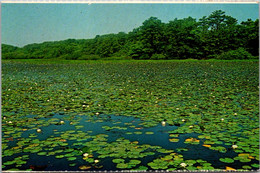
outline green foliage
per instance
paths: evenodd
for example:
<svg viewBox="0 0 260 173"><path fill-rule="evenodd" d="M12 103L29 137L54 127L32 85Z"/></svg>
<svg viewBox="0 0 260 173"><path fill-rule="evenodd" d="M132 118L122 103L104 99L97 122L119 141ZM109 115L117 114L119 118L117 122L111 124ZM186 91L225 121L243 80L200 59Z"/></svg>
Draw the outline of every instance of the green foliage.
<svg viewBox="0 0 260 173"><path fill-rule="evenodd" d="M39 44L30 44L21 48L4 44L2 46L2 59L53 59L76 60L84 60L113 59L113 57L130 57L130 59L146 60L149 59L157 60L166 59L208 59L213 58L224 59L251 59L250 54L258 58L259 46L259 20L252 21L251 19L238 24L236 19L230 16L226 15L224 11L218 10L207 16L203 17L197 21L195 18L189 17L182 19L175 19L166 23L155 17L151 17L143 22L141 26L128 33L121 32L114 34L98 35L92 39L70 39L62 41L46 42Z"/></svg>
<svg viewBox="0 0 260 173"><path fill-rule="evenodd" d="M2 51L6 53L12 52L18 49L19 48L11 45L3 44L1 46Z"/></svg>
<svg viewBox="0 0 260 173"><path fill-rule="evenodd" d="M194 58L199 59L197 55L198 53L199 55L200 43L200 39L198 34L199 32L197 28L199 24L195 21L197 20L190 17L189 18L179 19L176 18L175 20L169 22L166 26L166 38L168 38L168 43L166 47L165 48L167 56L168 57L174 57L180 59Z"/></svg>
<svg viewBox="0 0 260 173"><path fill-rule="evenodd" d="M107 62L101 61L63 61L55 63L49 59L35 60L3 60L2 72L3 76L2 91L3 136L2 140L3 152L2 156L5 169L24 167L38 160L43 160L48 157L53 157L53 164L65 163L70 165L69 170L73 170L79 166L86 165L84 169L92 165L92 170L97 170L97 166L103 166L108 161L119 169L141 169L198 170L224 169L223 165L231 166L233 162L246 170L250 164L253 170L259 168L259 164L255 164L259 158L259 126L258 81L259 67L258 62L250 61L241 62L237 61L228 62L208 61L144 61ZM200 156L201 151L209 153L217 164L213 166L205 161ZM161 147L162 141L177 142L172 144L174 151ZM201 150L196 154L196 160L187 160L186 155L196 149ZM167 122L166 127L160 126L163 119ZM35 132L38 128L42 129L42 133ZM63 126L58 124L61 120L65 122ZM110 165L103 170L111 169ZM132 139L126 139L124 134L131 136L125 136ZM104 128L100 129L101 124Z"/></svg>
<svg viewBox="0 0 260 173"><path fill-rule="evenodd" d="M138 42L136 43L131 45L130 51L129 52L129 56L130 56L134 59L143 59L139 57L141 57L141 56L145 54L146 53L142 50L144 49L142 44L140 43L142 42Z"/></svg>
<svg viewBox="0 0 260 173"><path fill-rule="evenodd" d="M96 60L100 59L100 56L98 55L82 55L77 59L80 60Z"/></svg>
<svg viewBox="0 0 260 173"><path fill-rule="evenodd" d="M237 59L253 59L254 57L247 51L243 48L239 48L235 50L229 50L231 51L221 53L221 54L216 56L216 59L230 60Z"/></svg>
<svg viewBox="0 0 260 173"><path fill-rule="evenodd" d="M161 54L153 54L151 58L153 60L159 60L166 59L165 55Z"/></svg>

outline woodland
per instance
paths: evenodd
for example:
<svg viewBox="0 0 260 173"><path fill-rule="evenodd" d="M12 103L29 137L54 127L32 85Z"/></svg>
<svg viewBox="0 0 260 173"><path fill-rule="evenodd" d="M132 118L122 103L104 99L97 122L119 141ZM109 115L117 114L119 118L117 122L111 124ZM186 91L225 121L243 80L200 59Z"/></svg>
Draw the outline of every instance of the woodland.
<svg viewBox="0 0 260 173"><path fill-rule="evenodd" d="M156 17L151 17L143 22L141 26L128 33L123 32L101 35L97 35L91 39L69 39L61 41L51 41L40 43L29 44L22 47L18 47L6 44L2 44L2 59L52 59L75 60L88 60L111 59L134 59L141 60L150 59L154 60L181 59L222 59L226 60L231 59L258 59L259 45L259 19L254 21L249 19L240 23L235 18L228 15L223 11L218 10L213 12L208 16L204 16L198 20L191 17L180 19L175 18L174 20L164 23Z"/></svg>

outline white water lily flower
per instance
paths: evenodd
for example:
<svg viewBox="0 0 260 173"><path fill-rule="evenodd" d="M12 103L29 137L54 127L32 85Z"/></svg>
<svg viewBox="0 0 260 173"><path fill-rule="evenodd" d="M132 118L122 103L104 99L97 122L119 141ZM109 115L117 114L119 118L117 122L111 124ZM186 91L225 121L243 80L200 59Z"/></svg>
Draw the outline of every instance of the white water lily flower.
<svg viewBox="0 0 260 173"><path fill-rule="evenodd" d="M182 167L186 167L188 165L186 163L182 163L180 164Z"/></svg>
<svg viewBox="0 0 260 173"><path fill-rule="evenodd" d="M234 113L234 115L237 115L237 113Z"/></svg>
<svg viewBox="0 0 260 173"><path fill-rule="evenodd" d="M83 155L84 157L88 157L90 155L88 153L84 153Z"/></svg>
<svg viewBox="0 0 260 173"><path fill-rule="evenodd" d="M186 119L182 119L182 122L186 121L184 120Z"/></svg>
<svg viewBox="0 0 260 173"><path fill-rule="evenodd" d="M98 160L94 160L94 163L98 163L100 161Z"/></svg>
<svg viewBox="0 0 260 173"><path fill-rule="evenodd" d="M37 129L37 131L39 134L42 130L41 129Z"/></svg>
<svg viewBox="0 0 260 173"><path fill-rule="evenodd" d="M224 121L224 118L221 118L221 121Z"/></svg>
<svg viewBox="0 0 260 173"><path fill-rule="evenodd" d="M165 123L167 122L163 121L161 122L162 126L165 126L167 124Z"/></svg>
<svg viewBox="0 0 260 173"><path fill-rule="evenodd" d="M194 127L192 126L192 125L188 127L190 128Z"/></svg>
<svg viewBox="0 0 260 173"><path fill-rule="evenodd" d="M60 121L60 124L64 124L65 122L64 121Z"/></svg>
<svg viewBox="0 0 260 173"><path fill-rule="evenodd" d="M233 150L234 149L238 148L238 146L236 145L232 145Z"/></svg>

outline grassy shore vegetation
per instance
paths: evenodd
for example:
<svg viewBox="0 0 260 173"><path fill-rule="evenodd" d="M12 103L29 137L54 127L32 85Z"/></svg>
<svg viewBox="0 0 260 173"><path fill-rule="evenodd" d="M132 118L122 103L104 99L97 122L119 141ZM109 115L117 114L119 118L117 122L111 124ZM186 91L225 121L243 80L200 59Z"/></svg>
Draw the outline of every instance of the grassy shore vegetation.
<svg viewBox="0 0 260 173"><path fill-rule="evenodd" d="M155 60L176 59L185 59L189 58L198 59L254 59L258 59L259 45L259 19L253 21L249 19L238 24L237 20L230 16L226 15L224 11L218 10L207 16L205 16L198 20L194 18L190 17L182 19L175 19L164 24L159 18L152 17L144 21L141 26L128 33L120 32L117 34L98 35L92 39L70 39L62 41L46 42L38 44L30 44L23 47L18 47L2 44L2 59L54 59L77 60L121 59L151 59Z"/></svg>
<svg viewBox="0 0 260 173"><path fill-rule="evenodd" d="M2 65L2 158L4 170L69 170L73 171L84 170L250 170L259 169L259 68L258 61L201 61L195 60L171 61L125 61L70 61L30 60L3 60Z"/></svg>

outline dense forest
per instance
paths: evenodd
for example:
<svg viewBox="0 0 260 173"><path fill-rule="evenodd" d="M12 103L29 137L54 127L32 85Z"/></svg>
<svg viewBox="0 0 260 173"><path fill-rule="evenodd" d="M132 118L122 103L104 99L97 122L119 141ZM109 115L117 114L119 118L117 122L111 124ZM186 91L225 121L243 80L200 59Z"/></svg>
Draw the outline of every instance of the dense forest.
<svg viewBox="0 0 260 173"><path fill-rule="evenodd" d="M143 22L141 26L128 33L120 32L117 34L97 35L92 39L70 39L62 41L46 42L38 44L30 44L21 48L9 45L2 44L2 59L70 59L81 60L94 59L130 59L186 59L190 58L195 59L247 59L258 58L259 53L259 19L254 21L250 19L239 24L236 19L230 16L226 15L224 11L218 10L212 13L208 16L203 17L197 21L195 18L190 17L182 19L175 19L166 23L155 17L151 17Z"/></svg>

